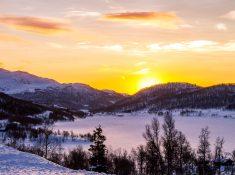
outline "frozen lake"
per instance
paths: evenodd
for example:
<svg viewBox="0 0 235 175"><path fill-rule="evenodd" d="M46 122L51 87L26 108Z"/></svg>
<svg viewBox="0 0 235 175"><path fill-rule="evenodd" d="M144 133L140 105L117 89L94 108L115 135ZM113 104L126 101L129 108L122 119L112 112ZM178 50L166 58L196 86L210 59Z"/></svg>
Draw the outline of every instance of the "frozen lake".
<svg viewBox="0 0 235 175"><path fill-rule="evenodd" d="M145 130L145 125L151 123L151 121L154 117L159 119L161 125L163 122L163 117L142 113L138 113L136 114L125 114L124 116L102 115L96 115L92 117L88 117L84 119L79 119L72 122L58 122L55 126L55 130L59 129L61 130L72 131L78 134L92 132L94 128L100 124L107 138L106 144L113 149L123 148L129 151L133 148L135 148L139 145L145 143L143 136L142 136ZM211 133L210 138L211 146L214 146L215 140L217 136L224 137L225 141L224 147L226 151L230 152L235 149L235 119L230 118L216 117L201 117L195 116L185 117L179 116L175 113L174 117L176 124L176 128L184 133L189 141L192 147L196 148L198 144L198 137L202 128L208 126ZM68 144L67 149L74 147L75 145ZM86 148L90 145L87 144L82 145Z"/></svg>

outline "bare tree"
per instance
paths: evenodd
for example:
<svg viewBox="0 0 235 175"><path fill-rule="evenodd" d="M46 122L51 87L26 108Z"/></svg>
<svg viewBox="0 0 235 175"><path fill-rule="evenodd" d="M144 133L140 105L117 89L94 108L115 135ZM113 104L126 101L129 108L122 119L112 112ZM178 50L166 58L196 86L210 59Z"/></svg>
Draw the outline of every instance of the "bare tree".
<svg viewBox="0 0 235 175"><path fill-rule="evenodd" d="M139 172L139 175L144 175L146 164L146 151L144 146L142 145L139 146L139 148L138 146L136 151L134 151L134 153L137 165L137 168Z"/></svg>
<svg viewBox="0 0 235 175"><path fill-rule="evenodd" d="M167 113L166 117L165 115L165 118L163 126L163 131L164 131L162 139L163 143L163 149L166 163L167 169L167 175L171 175L173 172L174 171L176 162L175 161L175 156L177 153L177 141L176 134L177 136L177 131L175 128L175 122L170 113Z"/></svg>
<svg viewBox="0 0 235 175"><path fill-rule="evenodd" d="M217 170L217 173L220 175L221 173L221 169L220 171L223 155L223 149L224 139L219 137L217 137L215 145L215 151L214 156L215 156L214 160L215 162L215 166Z"/></svg>
<svg viewBox="0 0 235 175"><path fill-rule="evenodd" d="M150 175L159 175L164 173L163 170L164 165L162 155L160 149L160 135L159 137L160 128L159 121L155 118L154 120L153 118L152 124L146 126L146 130L143 136L147 142L146 145L146 163L145 174Z"/></svg>
<svg viewBox="0 0 235 175"><path fill-rule="evenodd" d="M208 165L210 161L211 153L209 139L209 133L210 135L209 129L208 127L201 129L201 133L199 137L199 146L197 151L198 155L199 171L200 171L199 173L203 175L206 175L208 170Z"/></svg>
<svg viewBox="0 0 235 175"><path fill-rule="evenodd" d="M43 157L48 158L48 153L51 152L55 152L56 149L60 149L61 143L59 139L55 137L55 135L53 133L53 122L49 120L45 120L40 129L39 128L40 133L36 141L36 147L40 149L42 149L43 153Z"/></svg>
<svg viewBox="0 0 235 175"><path fill-rule="evenodd" d="M177 141L176 156L175 155L176 162L177 174L184 174L182 173L186 172L190 173L190 164L193 163L194 159L194 158L191 147L184 134L180 131L178 131L176 137Z"/></svg>

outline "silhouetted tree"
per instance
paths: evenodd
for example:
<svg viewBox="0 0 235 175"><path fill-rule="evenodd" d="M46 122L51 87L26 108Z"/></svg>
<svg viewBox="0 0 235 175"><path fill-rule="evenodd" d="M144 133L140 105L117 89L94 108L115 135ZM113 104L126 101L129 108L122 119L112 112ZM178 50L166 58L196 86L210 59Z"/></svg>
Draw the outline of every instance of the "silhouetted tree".
<svg viewBox="0 0 235 175"><path fill-rule="evenodd" d="M219 174L221 174L221 170L220 170L222 162L223 156L223 149L224 139L219 137L217 137L215 145L214 162L217 172L217 174L221 175Z"/></svg>
<svg viewBox="0 0 235 175"><path fill-rule="evenodd" d="M107 171L107 167L106 166L107 162L106 157L107 151L106 147L104 143L106 139L107 138L103 135L103 131L100 125L93 131L93 143L94 144L90 145L89 151L91 152L91 159L90 159L92 167L92 170L99 172L105 172Z"/></svg>
<svg viewBox="0 0 235 175"><path fill-rule="evenodd" d="M111 166L109 167L108 168L108 173L119 175L135 175L136 173L135 162L134 158L130 155L128 155L126 151L123 152L119 151L117 152L112 152L108 154L108 162L111 162Z"/></svg>
<svg viewBox="0 0 235 175"><path fill-rule="evenodd" d="M39 127L39 134L37 139L36 140L36 145L35 143L36 150L42 150L43 154L43 157L48 158L49 158L48 155L50 153L56 152L54 151L61 149L61 145L60 140L53 135L53 121L49 120L45 120L40 129Z"/></svg>
<svg viewBox="0 0 235 175"><path fill-rule="evenodd" d="M209 135L210 133L208 127L201 129L201 133L199 137L199 144L197 152L198 156L198 162L199 174L205 175L208 174L209 170L209 165L211 154L209 139Z"/></svg>
<svg viewBox="0 0 235 175"><path fill-rule="evenodd" d="M64 155L64 165L69 168L76 170L81 169L88 169L89 163L89 158L86 152L84 151L83 151L82 147L78 147L76 148L71 151L70 151L68 155Z"/></svg>
<svg viewBox="0 0 235 175"><path fill-rule="evenodd" d="M177 131L175 128L175 122L170 113L168 113L165 117L163 127L163 138L162 136L163 146L164 156L167 170L166 174L168 175L172 175L173 171L174 170L176 165L176 161L177 147L177 139L176 134L177 136Z"/></svg>
<svg viewBox="0 0 235 175"><path fill-rule="evenodd" d="M155 118L154 120L153 118L152 124L146 126L146 130L143 136L147 142L146 145L146 161L145 174L150 175L158 175L163 174L163 169L164 165L162 155L160 149L160 140L159 136L160 128L159 121Z"/></svg>
<svg viewBox="0 0 235 175"><path fill-rule="evenodd" d="M177 134L176 139L177 143L176 152L175 150L176 156L175 155L176 163L176 170L177 174L184 174L182 173L186 172L190 173L190 166L193 162L194 161L194 157L190 145L185 136L182 132L178 131Z"/></svg>
<svg viewBox="0 0 235 175"><path fill-rule="evenodd" d="M139 172L139 175L144 175L146 164L146 151L144 146L142 145L140 145L134 153L137 165L137 168Z"/></svg>

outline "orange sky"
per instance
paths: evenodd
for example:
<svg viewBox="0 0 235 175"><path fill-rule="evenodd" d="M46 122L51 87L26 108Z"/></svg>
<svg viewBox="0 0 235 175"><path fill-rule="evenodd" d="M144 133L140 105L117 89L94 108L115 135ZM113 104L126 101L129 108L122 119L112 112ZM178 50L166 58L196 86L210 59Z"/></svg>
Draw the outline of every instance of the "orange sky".
<svg viewBox="0 0 235 175"><path fill-rule="evenodd" d="M85 83L100 89L112 89L116 91L132 94L141 88L157 83L172 82L189 82L205 86L220 83L235 83L235 0L205 0L198 2L191 0L173 0L169 1L161 0L141 0L137 1L131 0L122 1L116 0L13 0L1 0L0 5L0 66L6 69L26 71L40 76L54 79L60 82L76 82Z"/></svg>

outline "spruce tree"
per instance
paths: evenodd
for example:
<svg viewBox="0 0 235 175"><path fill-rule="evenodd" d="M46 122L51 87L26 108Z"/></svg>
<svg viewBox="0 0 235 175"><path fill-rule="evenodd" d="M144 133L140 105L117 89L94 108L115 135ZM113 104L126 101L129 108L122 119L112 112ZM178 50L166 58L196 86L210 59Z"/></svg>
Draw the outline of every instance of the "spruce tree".
<svg viewBox="0 0 235 175"><path fill-rule="evenodd" d="M100 125L93 131L93 143L94 144L90 145L89 151L91 152L91 159L90 159L92 167L92 170L99 172L106 172L107 170L107 159L106 157L107 151L106 147L104 143L106 139L107 138L103 135L103 131Z"/></svg>

